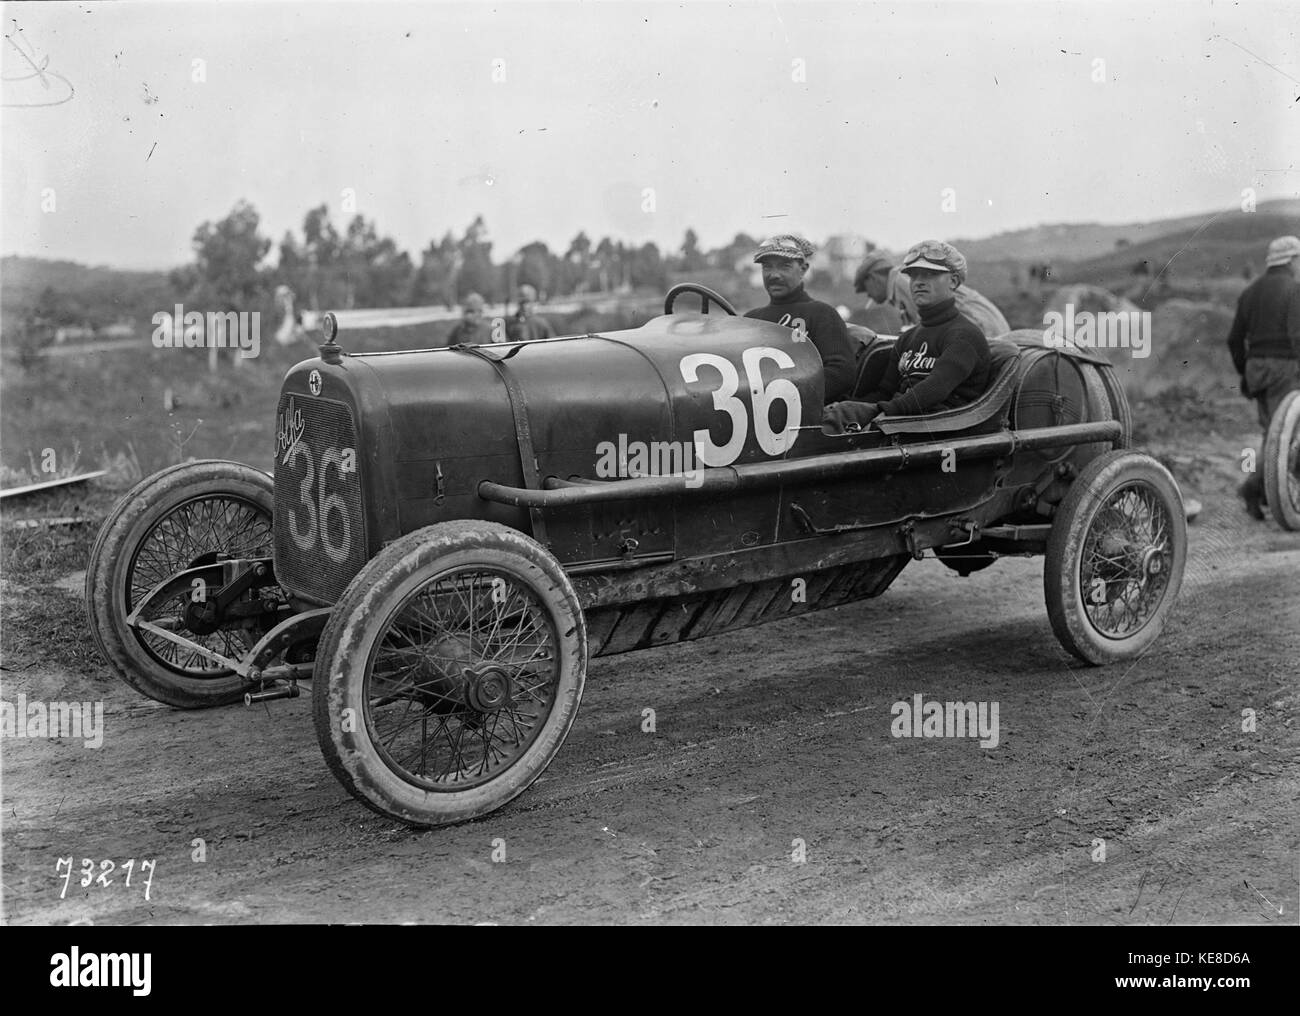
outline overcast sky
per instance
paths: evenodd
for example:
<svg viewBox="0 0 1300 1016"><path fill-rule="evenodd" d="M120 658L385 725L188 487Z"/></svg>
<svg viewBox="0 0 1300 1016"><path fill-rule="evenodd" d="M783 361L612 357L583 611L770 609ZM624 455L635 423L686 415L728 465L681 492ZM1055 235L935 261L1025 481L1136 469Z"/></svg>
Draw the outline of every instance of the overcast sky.
<svg viewBox="0 0 1300 1016"><path fill-rule="evenodd" d="M498 261L535 238L562 252L577 231L676 248L689 225L709 248L744 232L860 233L896 250L924 236L971 237L1050 221L1130 222L1237 206L1248 186L1262 199L1300 195L1300 5L1259 3L593 3L5 3L2 251L126 267L166 267L190 260L193 230L247 198L276 242L313 206L327 201L341 227L349 188L361 213L415 256L427 242L484 214Z"/></svg>

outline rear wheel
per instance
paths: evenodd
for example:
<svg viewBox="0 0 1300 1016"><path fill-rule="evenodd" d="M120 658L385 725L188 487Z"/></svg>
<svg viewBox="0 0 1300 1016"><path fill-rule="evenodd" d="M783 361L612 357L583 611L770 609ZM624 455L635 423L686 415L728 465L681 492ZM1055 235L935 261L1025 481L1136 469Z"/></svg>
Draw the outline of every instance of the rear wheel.
<svg viewBox="0 0 1300 1016"><path fill-rule="evenodd" d="M1293 531L1300 530L1300 390L1287 394L1271 417L1264 444L1264 488L1269 507L1275 519L1283 528Z"/></svg>
<svg viewBox="0 0 1300 1016"><path fill-rule="evenodd" d="M1175 480L1163 466L1145 454L1113 450L1091 461L1072 484L1055 515L1047 544L1044 574L1045 598L1053 631L1066 649L1087 663L1102 664L1134 658L1144 652L1160 634L1180 588L1187 552L1185 509Z"/></svg>
<svg viewBox="0 0 1300 1016"><path fill-rule="evenodd" d="M125 623L134 608L153 588L177 572L215 562L219 557L269 557L272 553L272 478L238 462L206 460L168 468L143 480L124 496L102 525L88 561L85 592L91 633L102 654L125 682L153 699L181 708L197 708L241 701L245 682L233 671L157 635L136 630ZM188 594L180 592L149 610L145 619L234 659L254 644L257 633L246 627L229 627L197 633L186 628ZM256 595L275 597L279 590L267 589Z"/></svg>
<svg viewBox="0 0 1300 1016"><path fill-rule="evenodd" d="M526 789L544 770L560 748L576 716L584 684L587 655L585 622L575 591L558 562L536 542L514 530L491 522L461 521L438 524L406 535L385 548L354 578L335 607L320 643L313 685L313 719L322 750L332 771L354 796L379 813L419 826L438 826L475 818L501 807Z"/></svg>

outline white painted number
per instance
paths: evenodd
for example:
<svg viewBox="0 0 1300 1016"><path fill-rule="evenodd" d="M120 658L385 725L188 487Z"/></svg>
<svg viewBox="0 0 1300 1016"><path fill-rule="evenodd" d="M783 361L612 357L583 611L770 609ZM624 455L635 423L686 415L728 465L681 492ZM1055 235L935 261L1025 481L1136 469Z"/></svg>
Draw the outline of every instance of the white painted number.
<svg viewBox="0 0 1300 1016"><path fill-rule="evenodd" d="M697 381L700 366L709 366L720 374L722 383L712 392L714 409L729 414L732 426L731 437L724 445L713 443L708 428L695 431L694 440L698 458L706 466L726 466L737 459L744 445L747 434L747 412L743 401L735 397L739 387L739 377L735 367L730 361L718 355L707 353L689 354L681 360L680 367L683 377L688 383Z"/></svg>
<svg viewBox="0 0 1300 1016"><path fill-rule="evenodd" d="M328 556L337 563L342 563L347 559L351 542L350 520L345 503L338 493L326 495L326 481L328 468L332 464L341 477L342 470L342 460L339 450L331 446L322 453L320 468L320 507L321 541ZM336 511L341 521L341 535L338 544L331 543L328 520L331 509Z"/></svg>
<svg viewBox="0 0 1300 1016"><path fill-rule="evenodd" d="M755 439L765 454L775 456L788 451L797 438L801 412L801 397L797 386L788 378L776 378L764 387L762 376L762 362L770 359L781 369L795 368L794 360L781 349L770 347L754 347L743 351L742 358L753 406ZM739 457L747 439L749 427L748 413L744 401L736 397L741 382L735 365L724 357L708 353L693 353L682 358L679 369L687 383L698 381L700 367L710 367L720 375L720 381L712 393L714 409L730 416L731 430L729 439L722 445L714 443L707 428L694 431L694 442L699 460L705 465L716 467L730 465ZM779 432L772 429L771 408L778 402L786 404L786 420L784 428Z"/></svg>
<svg viewBox="0 0 1300 1016"><path fill-rule="evenodd" d="M325 492L329 468L333 466L337 475L344 473L342 457L338 449L331 446L324 450L321 457L318 489L313 489L316 478L316 467L309 448L304 442L298 442L291 451L287 462L292 466L300 458L305 459L306 466L299 488L299 507L306 510L306 526L301 528L296 510L289 514L289 532L296 546L303 551L315 550L318 529L321 543L327 555L336 563L344 563L350 551L351 539L350 517L341 494ZM330 513L336 513L341 523L338 543L332 541L329 523Z"/></svg>
<svg viewBox="0 0 1300 1016"><path fill-rule="evenodd" d="M775 378L763 389L761 364L764 359L773 360L780 369L791 369L795 366L791 357L780 349L765 347L746 349L741 356L749 380L753 407L755 435L760 447L766 454L775 456L784 453L793 443L798 434L797 428L801 414L800 392L789 378ZM786 407L786 421L784 429L778 433L771 428L770 412L773 402L784 402Z"/></svg>

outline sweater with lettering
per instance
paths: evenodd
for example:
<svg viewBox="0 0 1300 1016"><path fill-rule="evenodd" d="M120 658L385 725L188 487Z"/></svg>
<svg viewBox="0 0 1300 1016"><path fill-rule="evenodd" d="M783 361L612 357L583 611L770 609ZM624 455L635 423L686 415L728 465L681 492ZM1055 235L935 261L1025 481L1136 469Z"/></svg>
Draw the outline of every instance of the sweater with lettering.
<svg viewBox="0 0 1300 1016"><path fill-rule="evenodd" d="M920 310L921 324L903 333L894 347L893 354L877 389L862 397L863 401L877 403L883 415L914 415L968 404L986 391L990 377L990 354L987 340L979 327L958 312L953 297L943 302Z"/></svg>
<svg viewBox="0 0 1300 1016"><path fill-rule="evenodd" d="M801 319L807 336L817 349L822 359L825 383L824 404L830 404L842 400L849 395L856 377L856 364L853 344L843 320L836 309L829 304L812 299L802 285L785 297L773 298L768 305L748 311L744 316L781 324L794 330Z"/></svg>

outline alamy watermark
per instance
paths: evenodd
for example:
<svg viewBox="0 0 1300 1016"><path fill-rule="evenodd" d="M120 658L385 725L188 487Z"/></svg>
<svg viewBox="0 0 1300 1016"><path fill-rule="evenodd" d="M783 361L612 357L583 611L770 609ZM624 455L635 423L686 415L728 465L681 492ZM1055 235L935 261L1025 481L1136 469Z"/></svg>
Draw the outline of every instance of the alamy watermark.
<svg viewBox="0 0 1300 1016"><path fill-rule="evenodd" d="M663 477L682 476L687 488L697 488L703 484L704 467L698 464L697 450L693 442L629 440L627 434L619 434L617 442L609 441L600 442L596 447L596 476L601 479L625 479L652 476Z"/></svg>
<svg viewBox="0 0 1300 1016"><path fill-rule="evenodd" d="M924 701L924 695L917 693L911 702L898 701L891 706L891 735L896 738L971 738L980 737L980 747L992 749L997 747L999 742L999 702L956 702Z"/></svg>
<svg viewBox="0 0 1300 1016"><path fill-rule="evenodd" d="M1131 349L1133 358L1145 358L1150 355L1152 327L1150 311L1109 311L1103 312L1075 311L1073 304L1067 303L1064 312L1048 311L1044 315L1043 343L1050 348L1059 348L1068 345L1084 349L1118 348Z"/></svg>
<svg viewBox="0 0 1300 1016"><path fill-rule="evenodd" d="M16 702L0 700L0 737L81 739L84 747L97 749L103 745L103 702L28 702L25 695L20 693Z"/></svg>
<svg viewBox="0 0 1300 1016"><path fill-rule="evenodd" d="M249 360L260 355L260 312L211 312L185 311L181 304L176 304L173 313L159 311L153 315L152 343L155 348L218 349L238 349L240 358Z"/></svg>

